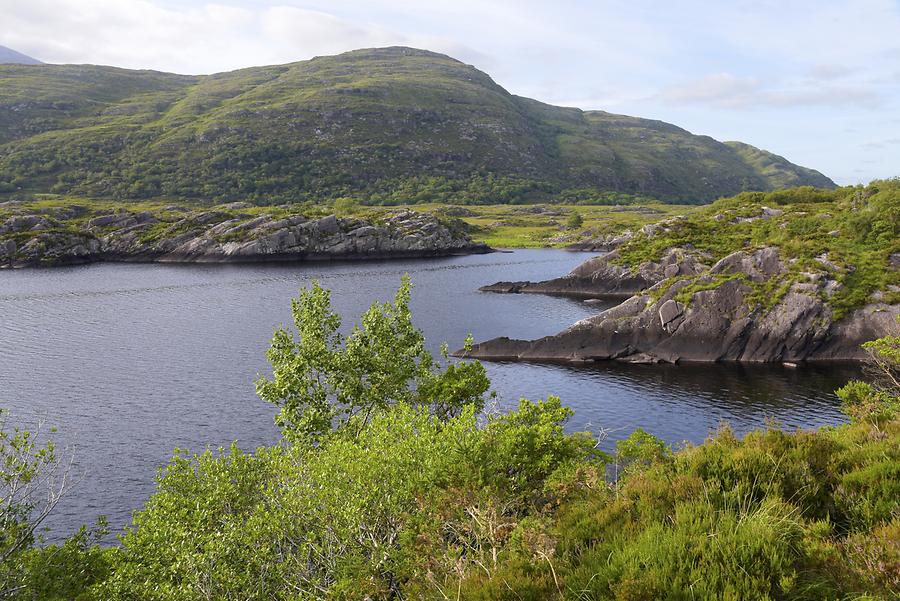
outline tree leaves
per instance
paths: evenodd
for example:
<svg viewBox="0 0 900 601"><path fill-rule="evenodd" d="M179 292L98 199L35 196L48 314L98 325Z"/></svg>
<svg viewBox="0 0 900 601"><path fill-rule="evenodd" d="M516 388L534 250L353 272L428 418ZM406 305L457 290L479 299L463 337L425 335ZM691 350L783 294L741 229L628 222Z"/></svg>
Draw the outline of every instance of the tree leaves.
<svg viewBox="0 0 900 601"><path fill-rule="evenodd" d="M257 395L281 408L275 420L289 440L317 443L325 435L350 423L357 432L364 428L376 412L399 403L428 406L441 418L457 415L463 406L473 405L480 409L490 385L483 367L479 362L450 364L444 369L426 349L423 333L413 325L409 306L411 290L410 278L404 276L393 302L374 303L346 339L340 334L341 318L331 308L330 293L316 282L291 303L295 332L283 327L275 331L267 357L273 369L272 378L261 377L256 381ZM445 349L442 359L450 363Z"/></svg>

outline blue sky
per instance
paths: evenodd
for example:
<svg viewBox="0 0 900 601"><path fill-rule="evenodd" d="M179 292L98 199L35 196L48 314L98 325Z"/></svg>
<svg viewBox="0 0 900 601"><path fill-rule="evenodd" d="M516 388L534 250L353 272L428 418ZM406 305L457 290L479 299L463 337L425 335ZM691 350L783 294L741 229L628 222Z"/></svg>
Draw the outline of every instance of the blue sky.
<svg viewBox="0 0 900 601"><path fill-rule="evenodd" d="M256 0L207 2L191 0L0 0L0 43L48 62L93 63L191 73L206 73L256 65L287 62L358 48L399 44L441 51L481 68L511 92L552 103L661 119L721 140L741 140L780 154L795 162L820 170L842 184L900 175L900 0L667 1L474 1L389 0L351 1Z"/></svg>

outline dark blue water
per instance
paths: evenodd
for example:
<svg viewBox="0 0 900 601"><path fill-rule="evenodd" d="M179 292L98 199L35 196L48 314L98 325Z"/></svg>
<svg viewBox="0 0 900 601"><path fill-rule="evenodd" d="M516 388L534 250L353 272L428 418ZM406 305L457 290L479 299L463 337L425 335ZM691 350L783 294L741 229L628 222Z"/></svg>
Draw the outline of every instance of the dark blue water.
<svg viewBox="0 0 900 601"><path fill-rule="evenodd" d="M373 301L391 299L404 272L413 276L413 316L436 352L442 340L457 349L470 331L477 341L503 335L527 339L552 334L601 309L576 300L536 295L500 295L477 292L478 286L498 280L539 280L563 274L590 255L550 250L523 250L512 253L427 260L279 265L153 265L105 264L61 269L0 272L0 406L11 409L14 421L30 425L41 419L59 428L57 438L75 454L75 470L83 477L49 522L58 536L105 513L114 527L122 527L153 490L155 471L167 461L175 447L201 450L237 442L247 449L276 441L272 407L254 397L253 379L267 369L264 353L275 325L290 322L290 298L315 278L333 290L333 303L349 327ZM672 442L701 441L725 419L740 433L760 426L771 416L787 427L814 427L843 421L833 391L854 373L848 368L806 368L711 366L636 366L611 363L589 368L516 364L486 364L502 406L510 406L523 396L535 399L557 394L576 411L570 428L609 432L602 445L607 448L639 426Z"/></svg>

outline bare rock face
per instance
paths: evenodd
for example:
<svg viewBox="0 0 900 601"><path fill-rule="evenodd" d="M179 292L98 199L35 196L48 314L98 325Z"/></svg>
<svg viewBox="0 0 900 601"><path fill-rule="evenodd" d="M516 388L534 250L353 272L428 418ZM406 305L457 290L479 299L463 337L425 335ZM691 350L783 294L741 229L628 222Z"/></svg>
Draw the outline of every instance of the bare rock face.
<svg viewBox="0 0 900 601"><path fill-rule="evenodd" d="M57 228L51 232L29 235L23 245L21 232L34 230L43 224L40 216L15 216L0 225L0 267L15 267L80 263L99 261L207 262L235 262L412 257L489 252L488 246L474 243L458 229L452 229L432 215L410 211L400 211L387 215L378 225L359 218L339 218L333 215L312 219L299 215L278 219L268 214L253 218L249 215L215 210L187 214L166 225L149 213L118 212L92 217L82 231L74 232ZM239 211L244 205L228 205Z"/></svg>
<svg viewBox="0 0 900 601"><path fill-rule="evenodd" d="M834 281L820 276L793 285L774 307L767 309L754 301L752 284L785 273L777 249L769 247L750 252L741 251L725 256L693 282L710 285L709 290L700 285L685 304L681 301L691 284L684 280L657 284L632 296L617 306L575 324L559 334L532 341L525 341L500 338L476 344L470 351L458 355L487 359L581 363L610 359L633 362L796 362L864 359L862 343L894 331L900 306L874 302L837 321L824 299ZM584 280L591 269L597 269L603 279L614 273L601 259L593 259L576 270ZM667 267L665 259L659 266L644 266L640 272L652 277ZM687 263L683 271L697 273L697 263Z"/></svg>
<svg viewBox="0 0 900 601"><path fill-rule="evenodd" d="M587 239L572 243L566 246L567 250L590 252L610 252L632 239L634 235L632 231L627 230L619 234L613 234L594 236ZM567 240L559 240L563 243Z"/></svg>
<svg viewBox="0 0 900 601"><path fill-rule="evenodd" d="M681 249L671 249L660 262L648 262L640 264L636 269L617 264L618 250L588 260L563 277L536 283L528 282L500 282L479 288L483 291L505 293L532 293L555 294L586 298L626 298L639 293L668 278L683 275L693 275L703 272L707 267L690 254Z"/></svg>
<svg viewBox="0 0 900 601"><path fill-rule="evenodd" d="M682 305L673 299L669 299L659 307L658 313L660 320L660 324L665 331L671 334L684 322L684 313Z"/></svg>

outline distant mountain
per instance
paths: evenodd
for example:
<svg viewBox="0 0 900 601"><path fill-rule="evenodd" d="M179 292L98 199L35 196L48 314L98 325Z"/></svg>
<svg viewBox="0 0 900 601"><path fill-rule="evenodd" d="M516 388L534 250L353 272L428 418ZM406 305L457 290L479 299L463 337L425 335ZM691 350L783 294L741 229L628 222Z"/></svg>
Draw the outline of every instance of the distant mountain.
<svg viewBox="0 0 900 601"><path fill-rule="evenodd" d="M705 202L745 190L765 190L802 185L833 187L834 183L819 172L800 167L774 154L740 143L722 143L663 122L594 111L558 107L511 95L483 72L444 55L407 47L361 50L284 65L251 68L206 76L191 76L80 65L0 66L0 190L23 189L126 199L161 197L222 201L236 199L275 203L351 196L367 202L520 202L529 200L612 201L626 195L648 196L668 201Z"/></svg>
<svg viewBox="0 0 900 601"><path fill-rule="evenodd" d="M16 64L33 65L44 64L38 60L11 49L4 46L0 46L0 64Z"/></svg>

